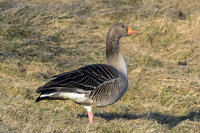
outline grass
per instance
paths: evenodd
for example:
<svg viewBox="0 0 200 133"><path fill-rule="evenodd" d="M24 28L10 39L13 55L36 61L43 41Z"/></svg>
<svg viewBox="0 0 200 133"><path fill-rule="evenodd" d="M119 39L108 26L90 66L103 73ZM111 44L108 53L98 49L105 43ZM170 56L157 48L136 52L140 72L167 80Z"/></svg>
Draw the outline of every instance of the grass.
<svg viewBox="0 0 200 133"><path fill-rule="evenodd" d="M103 0L91 1L70 0L66 1L62 0L58 1L48 0L30 0L26 1L16 0L0 0L0 89L0 132L199 132L200 122L199 104L200 66L199 62L200 40L199 8L200 2L194 0L190 1L179 0L171 1L150 0L144 1L133 0L121 1L118 0L114 1ZM51 76L76 69L85 65L97 63L106 63L105 56L105 40L106 34L110 26L116 22L121 22L126 24L131 28L136 30L140 33L130 37L122 38L120 41L122 52L127 63L129 75L129 87L127 92L122 99L115 104L110 106L104 107L102 112L97 108L92 109L95 115L94 120L94 125L90 125L87 116L87 112L82 106L78 105L71 101L43 101L36 104L35 99L39 96L35 92L36 89L48 82ZM187 60L187 67L178 66L178 62Z"/></svg>

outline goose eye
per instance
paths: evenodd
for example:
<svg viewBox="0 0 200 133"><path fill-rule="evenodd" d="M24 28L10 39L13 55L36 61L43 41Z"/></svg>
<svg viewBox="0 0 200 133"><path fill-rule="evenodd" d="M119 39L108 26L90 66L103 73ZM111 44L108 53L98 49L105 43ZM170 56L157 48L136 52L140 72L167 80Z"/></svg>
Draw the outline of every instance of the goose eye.
<svg viewBox="0 0 200 133"><path fill-rule="evenodd" d="M124 28L124 26L121 27Z"/></svg>

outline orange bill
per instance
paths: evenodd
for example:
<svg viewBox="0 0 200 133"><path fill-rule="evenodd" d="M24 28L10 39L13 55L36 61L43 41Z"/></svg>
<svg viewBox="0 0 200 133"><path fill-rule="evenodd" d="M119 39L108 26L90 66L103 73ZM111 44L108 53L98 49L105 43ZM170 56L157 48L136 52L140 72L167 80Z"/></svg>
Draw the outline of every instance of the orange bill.
<svg viewBox="0 0 200 133"><path fill-rule="evenodd" d="M131 35L139 33L138 32L129 28L128 29L128 35Z"/></svg>

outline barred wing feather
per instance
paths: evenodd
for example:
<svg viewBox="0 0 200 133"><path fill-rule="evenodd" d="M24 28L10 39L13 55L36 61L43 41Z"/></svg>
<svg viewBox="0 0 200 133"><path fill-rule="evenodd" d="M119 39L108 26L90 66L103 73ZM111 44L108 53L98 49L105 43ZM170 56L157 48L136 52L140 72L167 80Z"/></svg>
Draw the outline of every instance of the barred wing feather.
<svg viewBox="0 0 200 133"><path fill-rule="evenodd" d="M95 64L93 65L89 65L70 72L69 72L54 76L51 78L55 78L46 84L42 87L38 88L37 93L50 93L59 91L62 92L71 92L84 93L88 93L106 82L113 81L113 79L119 78L118 77L118 71L114 67L104 64Z"/></svg>

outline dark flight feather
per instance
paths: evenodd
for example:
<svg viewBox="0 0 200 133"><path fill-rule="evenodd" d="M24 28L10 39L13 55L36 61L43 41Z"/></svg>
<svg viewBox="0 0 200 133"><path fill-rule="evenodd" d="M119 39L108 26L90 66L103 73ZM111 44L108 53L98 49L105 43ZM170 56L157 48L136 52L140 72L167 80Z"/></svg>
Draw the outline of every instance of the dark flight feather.
<svg viewBox="0 0 200 133"><path fill-rule="evenodd" d="M71 92L84 93L88 93L93 90L97 87L104 83L112 80L118 78L118 73L117 69L111 66L104 64L92 64L94 65L89 65L70 72L65 73L51 77L54 78L54 79L49 82L42 87L39 87L36 91L37 93L46 94L53 92L59 91L60 92Z"/></svg>

